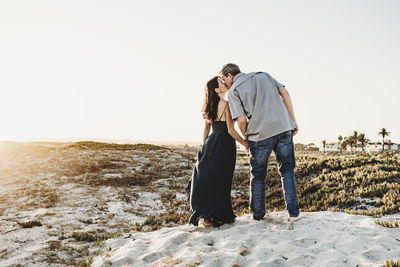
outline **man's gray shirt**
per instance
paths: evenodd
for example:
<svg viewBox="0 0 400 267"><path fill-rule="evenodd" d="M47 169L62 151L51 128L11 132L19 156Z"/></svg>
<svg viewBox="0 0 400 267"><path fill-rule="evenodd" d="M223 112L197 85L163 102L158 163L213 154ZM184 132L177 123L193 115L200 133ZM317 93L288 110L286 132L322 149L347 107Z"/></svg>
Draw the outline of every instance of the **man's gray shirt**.
<svg viewBox="0 0 400 267"><path fill-rule="evenodd" d="M295 124L283 102L278 89L284 86L267 73L263 72L254 72L252 73L241 73L237 74L227 96L229 104L230 111L234 120L241 116L245 116L249 119L246 133L249 141L260 141L295 128Z"/></svg>

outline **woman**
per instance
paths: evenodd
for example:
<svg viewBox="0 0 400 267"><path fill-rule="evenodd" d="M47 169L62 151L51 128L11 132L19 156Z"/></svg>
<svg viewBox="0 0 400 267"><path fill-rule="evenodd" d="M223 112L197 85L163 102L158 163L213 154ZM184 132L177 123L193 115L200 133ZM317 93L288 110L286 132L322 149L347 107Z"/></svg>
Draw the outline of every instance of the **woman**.
<svg viewBox="0 0 400 267"><path fill-rule="evenodd" d="M204 218L203 225L208 226L217 226L227 223L233 223L236 216L233 213L230 194L236 158L236 146L235 139L248 149L248 143L235 131L233 122L227 101L223 100L224 96L228 89L219 77L215 77L208 81L205 92L205 98L202 111L205 121L205 125L202 148L198 155L198 159L192 176L190 192L190 205L193 212L190 218L189 222L197 226L200 218ZM213 131L209 136L211 126Z"/></svg>

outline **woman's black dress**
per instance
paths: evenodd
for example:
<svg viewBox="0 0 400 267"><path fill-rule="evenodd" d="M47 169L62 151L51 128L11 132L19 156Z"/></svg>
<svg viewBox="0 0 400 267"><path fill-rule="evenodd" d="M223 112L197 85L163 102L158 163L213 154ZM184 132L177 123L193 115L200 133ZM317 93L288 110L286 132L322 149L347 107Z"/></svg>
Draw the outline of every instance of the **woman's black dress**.
<svg viewBox="0 0 400 267"><path fill-rule="evenodd" d="M235 218L232 208L231 195L232 180L235 166L236 156L236 142L228 132L226 121L217 121L212 123L212 134L208 136L206 141L198 155L198 159L193 172L190 189L190 205L193 212L189 221L192 224L197 226L200 218L211 219L215 227L225 223L233 223Z"/></svg>

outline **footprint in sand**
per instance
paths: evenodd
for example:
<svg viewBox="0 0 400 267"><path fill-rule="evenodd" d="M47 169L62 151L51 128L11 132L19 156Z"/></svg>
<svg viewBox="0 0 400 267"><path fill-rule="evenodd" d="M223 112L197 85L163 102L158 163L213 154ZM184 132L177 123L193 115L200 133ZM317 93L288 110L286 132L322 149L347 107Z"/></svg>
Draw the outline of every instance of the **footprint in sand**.
<svg viewBox="0 0 400 267"><path fill-rule="evenodd" d="M378 250L370 250L365 252L361 255L363 256L369 260L376 261L378 261L386 256L384 251Z"/></svg>
<svg viewBox="0 0 400 267"><path fill-rule="evenodd" d="M292 258L287 261L288 266L311 266L311 265L316 263L316 258L314 255L306 254L302 254L301 256L296 258Z"/></svg>
<svg viewBox="0 0 400 267"><path fill-rule="evenodd" d="M168 251L166 250L158 252L159 251L149 253L141 257L143 261L145 261L147 263L151 263L157 260L167 256L170 255Z"/></svg>
<svg viewBox="0 0 400 267"><path fill-rule="evenodd" d="M304 247L306 248L311 246L317 244L317 240L310 238L301 238L289 242L289 244L290 244L297 247Z"/></svg>
<svg viewBox="0 0 400 267"><path fill-rule="evenodd" d="M182 233L169 239L168 242L171 245L179 245L186 242L189 239L190 235L189 233Z"/></svg>
<svg viewBox="0 0 400 267"><path fill-rule="evenodd" d="M289 266L286 261L285 259L284 259L280 256L274 256L266 262L263 262L256 265L258 267L264 267L277 266L281 267L282 266Z"/></svg>
<svg viewBox="0 0 400 267"><path fill-rule="evenodd" d="M209 236L205 236L200 238L197 240L201 243L206 245L207 246L214 246L215 242L214 238L213 238Z"/></svg>

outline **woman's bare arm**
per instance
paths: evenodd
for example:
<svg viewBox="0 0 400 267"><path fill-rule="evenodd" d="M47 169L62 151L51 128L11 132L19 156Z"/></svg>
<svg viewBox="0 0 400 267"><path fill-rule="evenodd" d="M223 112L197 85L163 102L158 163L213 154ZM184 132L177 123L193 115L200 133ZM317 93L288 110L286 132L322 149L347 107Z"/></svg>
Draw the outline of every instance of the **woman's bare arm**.
<svg viewBox="0 0 400 267"><path fill-rule="evenodd" d="M248 148L248 144L237 132L234 127L234 123L229 109L229 106L226 107L225 113L227 124L229 134L237 141L243 145L247 150Z"/></svg>
<svg viewBox="0 0 400 267"><path fill-rule="evenodd" d="M205 143L208 136L209 136L211 123L207 121L209 120L205 119L205 125L203 137L203 144Z"/></svg>

